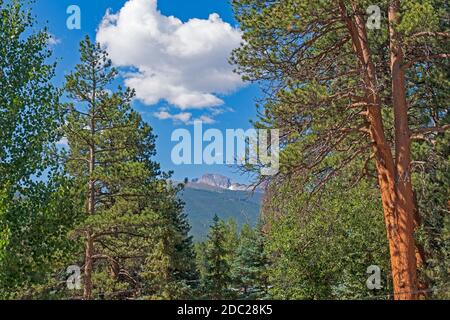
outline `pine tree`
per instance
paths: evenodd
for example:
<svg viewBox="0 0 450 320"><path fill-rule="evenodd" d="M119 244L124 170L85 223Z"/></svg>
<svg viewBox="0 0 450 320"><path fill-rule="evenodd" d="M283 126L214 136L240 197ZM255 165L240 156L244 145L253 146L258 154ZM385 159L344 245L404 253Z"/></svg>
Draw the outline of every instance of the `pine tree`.
<svg viewBox="0 0 450 320"><path fill-rule="evenodd" d="M121 299L133 297L173 298L187 291L182 281L186 276L188 265L181 262L180 256L187 256L192 247L187 234L189 228L182 213L182 205L176 196L181 187L169 183L170 173L162 173L152 158L155 154L155 137L150 126L143 122L141 116L130 107L134 94L134 90L118 88L115 92L109 88L117 75L105 51L87 37L80 45L81 61L67 78L66 89L68 95L77 105L70 104L65 130L69 145L66 168L84 194L85 204L85 217L83 222L73 230L73 235L83 240L85 250L80 262L84 272L84 299L100 298Z"/></svg>
<svg viewBox="0 0 450 320"><path fill-rule="evenodd" d="M190 293L186 297L191 297L195 293L191 290L197 289L200 275L197 269L196 260L196 255L193 242L193 237L189 234L191 227L188 221L187 214L183 212L183 203L179 202L179 206L178 210L174 211L174 214L172 218L172 222L176 229L177 234L180 236L180 241L175 245L174 262L175 260L174 266L172 271L176 280L183 282L185 286L189 288Z"/></svg>
<svg viewBox="0 0 450 320"><path fill-rule="evenodd" d="M264 237L259 228L253 230L249 225L245 224L241 230L239 240L239 245L236 250L236 258L232 266L232 274L233 282L237 288L241 290L241 296L246 299L250 299L263 298L267 297L268 280L267 273L268 259L267 259L264 247Z"/></svg>
<svg viewBox="0 0 450 320"><path fill-rule="evenodd" d="M303 192L314 194L321 190L344 168L355 163L360 164L360 174L355 176L355 183L367 174L367 165L374 164L382 202L390 253L395 299L418 299L421 287L416 274L424 259L414 237L417 222L415 218L417 212L411 176L413 161L412 144L417 139L425 139L444 133L450 129L445 119L446 112L433 113L432 95L424 98L427 103L419 103L416 94L421 85L416 76L422 74L423 66L433 69L450 57L447 20L448 5L443 0L386 0L378 3L382 20L379 29L371 30L369 21L372 17L365 12L372 3L365 0L343 1L330 1L289 0L283 1L233 0L237 20L243 32L244 44L233 54L233 59L244 79L268 85L265 104L258 127L280 129L283 147L279 180L295 176L305 176L311 178ZM417 110L421 108L426 121L416 121Z"/></svg>
<svg viewBox="0 0 450 320"><path fill-rule="evenodd" d="M201 285L200 286L198 296L202 296L202 287L206 282L207 273L208 269L208 263L206 255L207 247L207 243L208 242L204 241L203 242L199 242L195 244L194 248L195 248L196 270L198 271L199 275L199 281Z"/></svg>
<svg viewBox="0 0 450 320"><path fill-rule="evenodd" d="M225 230L225 248L227 252L226 259L229 266L231 267L237 258L237 249L240 243L238 226L236 220L233 218L231 218L224 222Z"/></svg>
<svg viewBox="0 0 450 320"><path fill-rule="evenodd" d="M216 214L213 220L213 224L210 229L206 246L205 259L206 257L206 273L204 279L204 290L207 297L216 300L224 299L230 297L231 273L230 275L231 267L227 258L230 253L226 245L227 233L227 229L225 224Z"/></svg>

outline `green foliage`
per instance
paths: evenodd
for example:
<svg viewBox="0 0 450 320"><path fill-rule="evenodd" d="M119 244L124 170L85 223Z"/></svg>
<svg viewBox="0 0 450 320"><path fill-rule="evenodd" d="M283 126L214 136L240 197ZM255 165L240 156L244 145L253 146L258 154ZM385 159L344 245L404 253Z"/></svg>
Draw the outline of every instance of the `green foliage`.
<svg viewBox="0 0 450 320"><path fill-rule="evenodd" d="M267 270L268 260L264 251L265 239L260 229L253 229L247 224L243 225L242 229L238 232L236 223L233 219L225 222L216 215L213 220L213 224L210 228L207 240L196 244L196 254L197 268L201 276L201 285L197 293L197 297L201 297L209 299L261 299L268 298L268 268Z"/></svg>
<svg viewBox="0 0 450 320"><path fill-rule="evenodd" d="M50 183L35 182L20 191L20 195L14 198L6 216L10 236L1 267L0 280L0 297L8 299L55 299L64 297L64 291L66 287L66 269L69 265L73 255L76 251L77 245L67 237L68 230L81 218L74 205L74 196L71 191L72 184L63 177L54 177Z"/></svg>
<svg viewBox="0 0 450 320"><path fill-rule="evenodd" d="M421 276L428 284L431 299L449 299L450 251L450 221L449 217L450 181L449 171L450 161L450 138L449 131L424 135L419 135L413 144L413 158L415 159L412 178L414 186L421 223L417 235L419 242L423 247L425 255L425 264L422 269ZM430 61L420 64L410 71L411 77L414 77L414 82L421 85L411 87L411 119L414 129L429 125L443 127L450 124L449 105L450 93L448 89L450 83L449 60L444 60L437 63ZM440 15L448 10L448 3L440 1L432 1L434 8L439 8ZM439 19L439 26L432 30L449 30L449 20ZM450 47L449 41L439 44L439 52L449 52ZM432 41L428 39L420 39L421 42ZM429 2L425 0L424 5L429 6ZM426 24L428 20L423 20L422 24ZM433 45L437 45L436 40L433 40Z"/></svg>
<svg viewBox="0 0 450 320"><path fill-rule="evenodd" d="M426 263L422 271L422 276L428 281L429 289L431 290L430 297L436 299L447 299L450 297L448 284L450 283L450 219L449 215L450 175L450 135L447 133L445 137L439 138L435 150L430 150L430 146L422 145L421 148L417 148L418 158L421 159L421 164L413 176L413 181L416 186L417 194L417 200L422 222L418 234L418 240L423 245L426 259Z"/></svg>
<svg viewBox="0 0 450 320"><path fill-rule="evenodd" d="M375 187L366 182L355 188L350 189L343 182L338 180L330 184L321 195L313 199L293 196L303 181L296 180L277 187L279 191L271 200L270 206L265 208L264 217L268 226L267 243L267 253L270 258L269 274L270 292L275 299L362 299L377 296L386 297L390 292L390 280L389 255L383 219L381 213L381 203ZM382 271L382 290L374 291L368 290L366 284L367 276L366 271L370 265L378 265Z"/></svg>
<svg viewBox="0 0 450 320"><path fill-rule="evenodd" d="M56 278L52 275L65 271L65 263L71 250L66 235L67 229L77 220L77 214L67 200L69 183L59 171L54 156L54 144L58 139L58 129L63 115L59 100L60 92L51 83L54 73L55 65L46 63L52 54L47 45L50 37L46 29L36 30L36 23L30 11L26 10L22 1L0 1L0 91L0 293L0 298L55 298L59 295L55 291L49 292Z"/></svg>
<svg viewBox="0 0 450 320"><path fill-rule="evenodd" d="M59 102L60 93L51 83L54 73L55 64L47 64L47 59L51 56L51 52L48 48L48 41L50 37L46 29L34 31L35 21L30 12L25 11L21 1L13 1L5 3L0 1L0 40L2 44L0 48L0 177L0 185L5 188L13 188L18 182L28 178L32 175L45 168L45 152L49 145L57 139L56 130L59 125L61 117L61 110ZM9 197L16 191L12 189L6 190L2 192L7 192Z"/></svg>
<svg viewBox="0 0 450 320"><path fill-rule="evenodd" d="M410 1L402 1L402 13L401 22L399 26L399 30L406 34L411 34L411 33L425 30L426 31L434 31L438 30L439 22L439 15L435 12L440 9L437 5L437 1L429 0L414 0Z"/></svg>
<svg viewBox="0 0 450 320"><path fill-rule="evenodd" d="M236 250L236 257L232 265L232 276L235 287L239 289L240 293L239 298L246 299L261 299L268 298L268 264L269 262L265 252L265 238L261 230L258 228L253 229L247 225L244 225L240 233L239 244Z"/></svg>

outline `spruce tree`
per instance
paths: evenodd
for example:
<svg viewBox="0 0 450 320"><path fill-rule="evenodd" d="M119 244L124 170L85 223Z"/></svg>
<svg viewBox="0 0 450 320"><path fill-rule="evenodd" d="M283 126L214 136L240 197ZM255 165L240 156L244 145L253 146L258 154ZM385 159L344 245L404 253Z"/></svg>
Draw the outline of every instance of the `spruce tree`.
<svg viewBox="0 0 450 320"><path fill-rule="evenodd" d="M226 245L227 235L227 229L225 224L216 214L213 220L213 224L210 229L206 246L206 272L204 280L204 289L207 297L211 299L218 300L230 297L231 274L230 275L231 267L227 258L230 252Z"/></svg>
<svg viewBox="0 0 450 320"><path fill-rule="evenodd" d="M241 230L239 240L239 244L236 250L236 258L233 263L232 268L232 274L233 282L236 287L240 291L242 298L246 299L267 298L268 277L267 272L268 260L264 248L264 237L259 228L253 229L248 225L246 223Z"/></svg>

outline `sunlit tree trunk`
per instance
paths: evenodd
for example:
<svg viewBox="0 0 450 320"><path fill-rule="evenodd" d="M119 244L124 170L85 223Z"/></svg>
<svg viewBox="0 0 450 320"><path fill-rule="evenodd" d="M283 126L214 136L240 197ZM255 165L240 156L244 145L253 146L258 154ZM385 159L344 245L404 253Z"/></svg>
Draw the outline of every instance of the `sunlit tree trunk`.
<svg viewBox="0 0 450 320"><path fill-rule="evenodd" d="M411 154L410 145L411 145L408 125L405 80L405 76L402 67L403 57L393 53L391 57L392 81L394 96L395 130L395 160L390 145L385 136L381 108L381 102L375 67L371 58L365 26L365 22L361 16L356 14L354 20L346 16L347 26L352 38L353 47L363 69L367 108L367 119L370 125L370 133L372 139L378 178L390 251L391 268L395 299L417 299L417 278L414 233L414 214L415 210L410 175ZM391 43L391 50L401 51L399 42ZM346 9L342 1L339 1L342 14L346 14ZM353 2L353 13L358 11L357 5ZM393 13L391 6L389 12L389 19Z"/></svg>
<svg viewBox="0 0 450 320"><path fill-rule="evenodd" d="M404 55L400 36L396 30L396 26L398 23L398 12L400 4L400 0L393 0L390 4L388 13L389 27L390 49L391 53L390 62L392 81L392 91L395 125L395 135L396 191L397 197L396 208L399 238L399 254L401 278L396 290L396 298L401 299L412 299L417 297L417 292L416 249L414 237L414 218L416 209L413 194L411 178L411 143L409 126L408 121L408 105L406 95L406 89L405 72L403 67L404 63Z"/></svg>

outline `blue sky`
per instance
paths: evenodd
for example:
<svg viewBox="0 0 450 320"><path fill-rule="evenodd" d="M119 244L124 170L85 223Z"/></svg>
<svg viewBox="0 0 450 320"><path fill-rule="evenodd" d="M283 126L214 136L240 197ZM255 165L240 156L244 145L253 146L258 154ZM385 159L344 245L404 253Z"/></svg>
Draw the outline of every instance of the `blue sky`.
<svg viewBox="0 0 450 320"><path fill-rule="evenodd" d="M59 61L55 83L61 86L65 74L71 71L79 59L78 44L87 34L104 42L111 51L112 59L123 71L120 82L137 85L138 98L132 106L141 113L145 121L149 122L158 136L157 145L158 156L156 160L160 162L164 170L175 170L174 178L178 180L197 177L205 173L220 173L231 177L234 182L249 183L248 178L237 172L236 168L223 165L174 165L171 160L171 150L177 143L171 141L171 133L178 128L186 128L192 132L192 121L203 116L213 123L204 125L204 129L216 128L225 133L226 129L251 128L249 121L255 118L255 100L260 92L256 86L239 83L227 73L222 84L219 75L210 77L211 70L228 68L225 56L211 53L215 50L220 53L236 43L236 36L239 32L232 15L231 5L225 0L157 0L157 12L151 13L159 23L159 29L163 30L152 37L146 34L150 29L142 28L132 14L125 13L115 16L120 22L112 22L109 29L105 27L100 38L98 37L100 25L108 9L113 14L118 14L127 2L130 8L134 5L150 4L153 0L38 0L34 6L34 11L40 22L47 23L49 30L57 39L57 43L53 46L55 58ZM161 64L166 64L165 68L178 67L174 61L157 55L161 45L151 44L152 41L160 41L168 46L163 49L183 55L186 59L181 62L182 75L175 79L169 78L167 83L176 87L174 92L186 93L185 98L181 98L167 88L168 84L161 81L162 88L158 91L154 90L156 80L150 75L148 70L157 67L161 58ZM69 5L78 5L81 10L81 30L69 30L65 25L69 16L66 12ZM130 76L125 72L131 69L139 69L139 76ZM132 43L124 50L120 46L124 43ZM169 16L179 19L172 23ZM210 16L215 12L221 17ZM207 47L211 47L211 51L205 51ZM166 28L178 31L165 31ZM195 82L194 90L190 84ZM183 44L177 43L178 37ZM188 23L193 18L198 19ZM144 16L139 19L148 19ZM199 89L203 95L198 94Z"/></svg>

